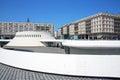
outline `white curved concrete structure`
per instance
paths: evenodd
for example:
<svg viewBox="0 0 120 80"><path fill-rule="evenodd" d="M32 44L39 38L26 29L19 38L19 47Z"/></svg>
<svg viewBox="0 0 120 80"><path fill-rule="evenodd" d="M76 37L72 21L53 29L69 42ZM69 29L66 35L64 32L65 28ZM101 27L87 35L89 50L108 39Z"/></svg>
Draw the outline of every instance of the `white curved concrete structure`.
<svg viewBox="0 0 120 80"><path fill-rule="evenodd" d="M0 62L8 65L24 69L36 71L51 73L62 74L78 76L88 76L105 77L115 77L120 78L120 55L87 55L79 55L57 54L41 53L23 52L19 51L7 50L0 48Z"/></svg>
<svg viewBox="0 0 120 80"><path fill-rule="evenodd" d="M107 77L115 77L120 78L120 55L87 55L63 54L57 54L44 53L30 52L16 51L12 50L8 50L0 48L0 62L8 65L24 69L36 71L51 73L60 74L79 76L88 76ZM43 32L25 31L27 32L18 32L13 40L9 42L6 46L19 46L26 47L30 46L34 47L39 46L46 46L41 42L48 41L57 41L49 33ZM79 48L116 48L120 48L120 41L97 41L90 41L88 40L84 41L80 40L81 41L73 40L58 40L58 42L62 42L63 46Z"/></svg>
<svg viewBox="0 0 120 80"><path fill-rule="evenodd" d="M13 40L12 40L6 45L4 46L30 46L28 47L33 46L46 46L44 44L39 41L50 40L54 40L56 39L52 36L53 35L48 32L44 32L30 31L25 31L23 32L17 32Z"/></svg>
<svg viewBox="0 0 120 80"><path fill-rule="evenodd" d="M118 40L66 40L62 42L63 46L75 47L80 48L120 48L120 41Z"/></svg>
<svg viewBox="0 0 120 80"><path fill-rule="evenodd" d="M13 39L0 39L0 42L8 42L12 40Z"/></svg>

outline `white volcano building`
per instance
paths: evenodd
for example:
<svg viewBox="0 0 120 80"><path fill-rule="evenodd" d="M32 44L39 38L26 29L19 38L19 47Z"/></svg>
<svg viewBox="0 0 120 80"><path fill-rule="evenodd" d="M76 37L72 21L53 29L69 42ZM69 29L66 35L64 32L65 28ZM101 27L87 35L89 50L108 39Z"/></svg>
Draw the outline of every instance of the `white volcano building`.
<svg viewBox="0 0 120 80"><path fill-rule="evenodd" d="M33 46L35 47L40 46L45 46L43 47L47 46L39 41L53 40L54 40L56 39L52 36L53 35L48 32L44 32L32 31L25 31L23 32L17 32L13 40L9 42L6 46L23 46L23 47L27 46L25 47L30 46L28 47Z"/></svg>

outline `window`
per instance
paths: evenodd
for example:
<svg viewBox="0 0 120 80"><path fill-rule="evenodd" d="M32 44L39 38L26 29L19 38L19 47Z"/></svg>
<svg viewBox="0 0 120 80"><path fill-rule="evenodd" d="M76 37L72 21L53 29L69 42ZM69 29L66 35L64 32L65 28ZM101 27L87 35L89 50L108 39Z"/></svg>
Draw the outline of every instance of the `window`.
<svg viewBox="0 0 120 80"><path fill-rule="evenodd" d="M43 26L41 26L41 30L45 30L45 27Z"/></svg>
<svg viewBox="0 0 120 80"><path fill-rule="evenodd" d="M47 32L49 29L49 27L46 27Z"/></svg>
<svg viewBox="0 0 120 80"><path fill-rule="evenodd" d="M36 26L36 30L39 31L41 30L41 26Z"/></svg>
<svg viewBox="0 0 120 80"><path fill-rule="evenodd" d="M38 37L41 37L41 35L38 35Z"/></svg>

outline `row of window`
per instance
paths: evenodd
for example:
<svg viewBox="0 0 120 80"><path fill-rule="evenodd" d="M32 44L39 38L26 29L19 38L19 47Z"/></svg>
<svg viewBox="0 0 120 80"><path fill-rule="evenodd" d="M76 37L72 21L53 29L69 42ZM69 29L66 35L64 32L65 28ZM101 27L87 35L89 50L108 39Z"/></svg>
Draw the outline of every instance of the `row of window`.
<svg viewBox="0 0 120 80"><path fill-rule="evenodd" d="M51 24L47 24L41 23L37 24L33 23L29 24L23 23L8 23L0 22L0 25L13 25L11 26L15 25L19 25L32 26L54 26Z"/></svg>
<svg viewBox="0 0 120 80"><path fill-rule="evenodd" d="M20 27L19 29L13 28L15 29L11 28L7 28L5 27L0 29L2 30L0 31L5 32L16 32L21 31L19 32L24 31L49 31L49 29L47 29L35 30L31 28L28 29L28 28L21 29Z"/></svg>
<svg viewBox="0 0 120 80"><path fill-rule="evenodd" d="M111 21L107 22L109 21L105 21L103 22L93 22L90 24L114 24L114 22L109 22Z"/></svg>
<svg viewBox="0 0 120 80"><path fill-rule="evenodd" d="M91 28L88 30L97 31L103 31L103 27L99 27L101 28ZM104 31L108 31L109 32L114 31L114 28L110 28L104 27ZM67 32L72 33L75 31L73 30L69 31L64 31L60 33L66 34ZM80 32L86 29L84 28L82 29L78 29L78 33L80 30Z"/></svg>
<svg viewBox="0 0 120 80"><path fill-rule="evenodd" d="M91 30L91 32L114 32L114 30L112 29L95 29Z"/></svg>
<svg viewBox="0 0 120 80"><path fill-rule="evenodd" d="M40 27L32 26L28 27L24 26L0 26L2 28L6 27L7 28L19 28L23 29L26 28L39 29L48 29L48 30L53 27L43 26L38 26Z"/></svg>
<svg viewBox="0 0 120 80"><path fill-rule="evenodd" d="M106 17L100 16L102 17L97 17L91 20L95 21L103 19L106 20L112 20L114 19L110 17Z"/></svg>
<svg viewBox="0 0 120 80"><path fill-rule="evenodd" d="M16 35L16 37L41 37L41 35Z"/></svg>
<svg viewBox="0 0 120 80"><path fill-rule="evenodd" d="M91 28L104 28L102 27L107 28L115 28L112 26L91 26Z"/></svg>
<svg viewBox="0 0 120 80"><path fill-rule="evenodd" d="M101 29L102 28L98 29L90 29L84 30L86 29L82 30L79 30L78 32L79 34L86 33L86 31L91 31L92 33L97 32L114 32L114 29L110 28L112 29L107 28ZM76 32L70 31L69 34L74 34ZM67 34L67 32L63 32L63 34ZM59 35L62 34L61 32Z"/></svg>

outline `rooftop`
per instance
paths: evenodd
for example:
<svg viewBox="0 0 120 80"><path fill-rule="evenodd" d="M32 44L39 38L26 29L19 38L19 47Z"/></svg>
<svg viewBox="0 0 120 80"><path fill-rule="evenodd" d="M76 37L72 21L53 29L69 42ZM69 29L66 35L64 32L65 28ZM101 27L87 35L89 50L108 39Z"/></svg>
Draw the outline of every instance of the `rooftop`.
<svg viewBox="0 0 120 80"><path fill-rule="evenodd" d="M106 16L110 16L114 17L119 18L120 16L119 14L114 14L106 12L98 12L98 13L85 17L82 18L73 22L68 23L62 26L62 27L71 25L76 23L80 23L79 22L87 20L93 18L97 16L106 15ZM59 29L61 28L60 26Z"/></svg>

